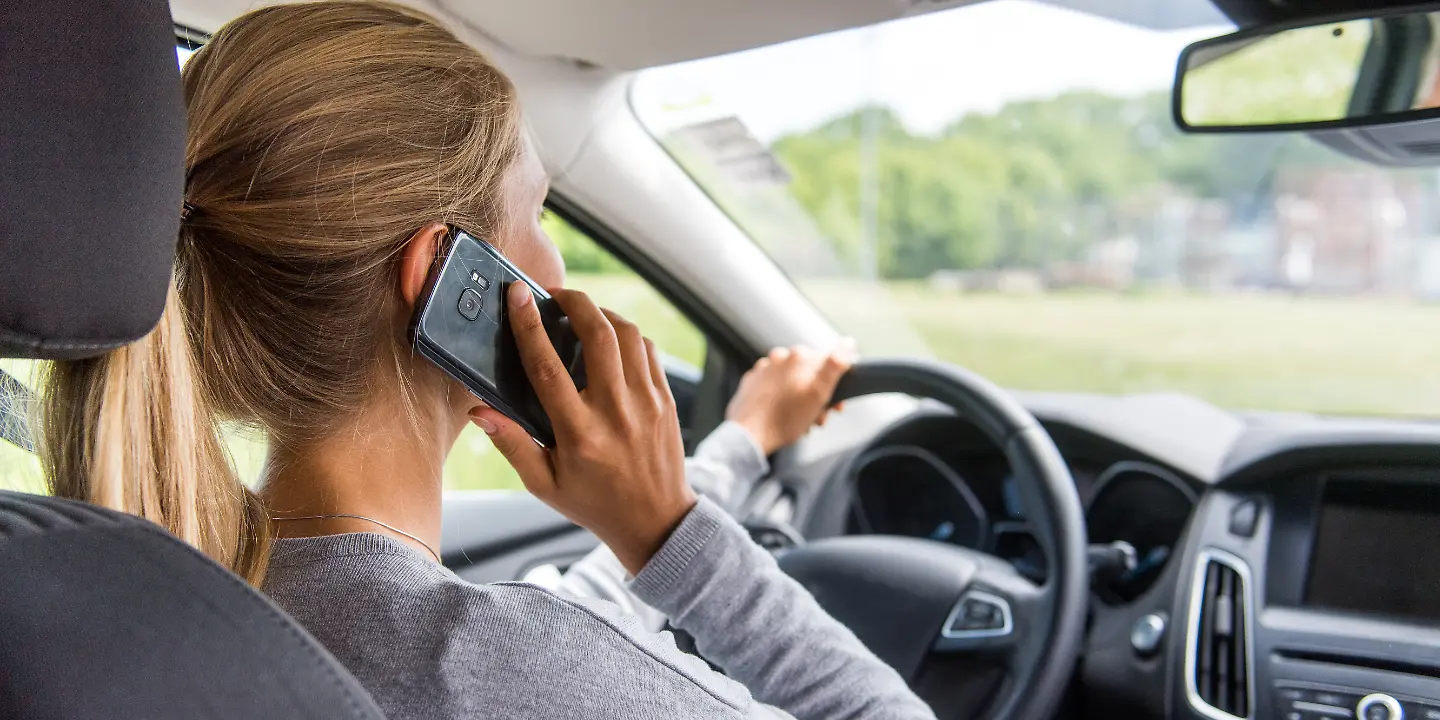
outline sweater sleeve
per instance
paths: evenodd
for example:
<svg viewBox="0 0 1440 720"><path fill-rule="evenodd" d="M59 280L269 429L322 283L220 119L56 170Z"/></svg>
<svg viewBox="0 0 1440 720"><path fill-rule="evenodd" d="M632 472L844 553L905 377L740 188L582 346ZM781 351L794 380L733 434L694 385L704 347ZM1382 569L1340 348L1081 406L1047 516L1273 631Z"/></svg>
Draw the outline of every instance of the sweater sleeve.
<svg viewBox="0 0 1440 720"><path fill-rule="evenodd" d="M756 699L804 720L935 718L931 709L910 691L900 676L871 653L849 630L829 616L805 589L782 572L770 554L752 542L747 533L716 504L703 497L629 587L639 599L668 616L673 624L693 635L700 653L750 690Z"/></svg>
<svg viewBox="0 0 1440 720"><path fill-rule="evenodd" d="M762 450L747 430L732 421L726 421L709 434L697 447L695 453L686 463L686 478L697 494L710 498L714 503L733 516L739 512L741 506L749 496L754 484L769 471L768 462Z"/></svg>
<svg viewBox="0 0 1440 720"><path fill-rule="evenodd" d="M686 460L686 479L698 494L709 498L730 513L736 513L749 494L754 483L768 472L768 461L749 433L737 424L726 421L699 444L694 455ZM526 580L576 596L607 600L636 615L647 629L658 631L665 626L665 615L636 598L626 586L627 572L608 547L601 545L575 563L554 583L538 575Z"/></svg>

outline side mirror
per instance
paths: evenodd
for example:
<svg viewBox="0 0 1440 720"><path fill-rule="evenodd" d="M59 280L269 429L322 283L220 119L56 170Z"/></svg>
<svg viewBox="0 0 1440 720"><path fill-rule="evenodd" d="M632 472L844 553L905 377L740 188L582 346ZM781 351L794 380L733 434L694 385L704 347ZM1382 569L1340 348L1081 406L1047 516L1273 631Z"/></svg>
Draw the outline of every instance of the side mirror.
<svg viewBox="0 0 1440 720"><path fill-rule="evenodd" d="M1440 117L1440 12L1372 11L1322 21L1246 30L1192 44L1179 57L1173 100L1176 124L1186 132L1269 131L1358 127Z"/></svg>

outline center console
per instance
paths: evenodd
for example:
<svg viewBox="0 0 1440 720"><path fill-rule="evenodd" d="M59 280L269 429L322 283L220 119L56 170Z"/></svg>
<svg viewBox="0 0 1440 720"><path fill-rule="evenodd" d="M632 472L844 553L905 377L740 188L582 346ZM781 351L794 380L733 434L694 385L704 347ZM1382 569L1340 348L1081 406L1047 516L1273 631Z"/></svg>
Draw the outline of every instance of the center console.
<svg viewBox="0 0 1440 720"><path fill-rule="evenodd" d="M1440 469L1348 468L1267 478L1263 483L1225 485L1207 494L1193 521L1184 560L1187 564L1175 609L1177 639L1171 643L1173 716L1222 720L1279 719L1440 720Z"/></svg>

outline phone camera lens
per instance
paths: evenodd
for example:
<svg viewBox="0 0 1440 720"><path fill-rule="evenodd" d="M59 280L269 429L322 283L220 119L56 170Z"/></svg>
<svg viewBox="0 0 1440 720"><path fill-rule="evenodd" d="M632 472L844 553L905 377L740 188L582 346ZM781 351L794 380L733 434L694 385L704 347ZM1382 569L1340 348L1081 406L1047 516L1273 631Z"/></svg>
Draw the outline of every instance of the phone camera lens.
<svg viewBox="0 0 1440 720"><path fill-rule="evenodd" d="M466 288L461 295L458 304L458 312L469 321L474 321L479 315L481 310L482 302L481 296L472 289Z"/></svg>

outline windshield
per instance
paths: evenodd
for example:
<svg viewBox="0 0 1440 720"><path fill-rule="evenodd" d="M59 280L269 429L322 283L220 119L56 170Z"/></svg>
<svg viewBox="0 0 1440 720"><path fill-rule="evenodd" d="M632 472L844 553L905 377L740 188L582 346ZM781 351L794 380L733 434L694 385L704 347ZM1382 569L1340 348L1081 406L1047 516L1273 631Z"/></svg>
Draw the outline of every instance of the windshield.
<svg viewBox="0 0 1440 720"><path fill-rule="evenodd" d="M1190 42L1230 31L1223 23L1158 32L1046 4L999 0L642 73L631 90L636 114L681 165L867 355L928 355L969 367L1012 389L1112 393L1179 391L1229 408L1428 417L1440 408L1440 306L1440 230L1435 169L1389 170L1353 161L1304 136L1290 134L1182 136L1169 116L1170 88L1178 53Z"/></svg>

